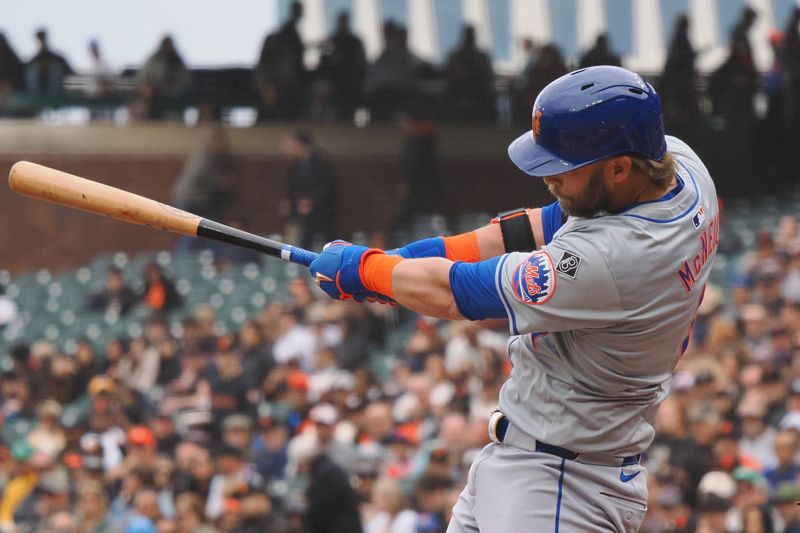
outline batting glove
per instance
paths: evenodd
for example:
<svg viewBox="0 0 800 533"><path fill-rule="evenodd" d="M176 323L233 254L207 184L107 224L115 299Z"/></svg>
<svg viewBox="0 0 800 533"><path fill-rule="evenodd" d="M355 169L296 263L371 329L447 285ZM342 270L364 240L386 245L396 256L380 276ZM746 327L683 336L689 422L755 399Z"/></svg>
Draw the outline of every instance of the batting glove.
<svg viewBox="0 0 800 533"><path fill-rule="evenodd" d="M383 253L379 251L362 246L357 246L342 240L336 240L327 244L317 259L313 261L309 267L310 272L316 284L334 299L343 300L354 299L359 302L366 300L394 304L392 299L380 294L368 290L364 285L360 272L363 258L372 253Z"/></svg>

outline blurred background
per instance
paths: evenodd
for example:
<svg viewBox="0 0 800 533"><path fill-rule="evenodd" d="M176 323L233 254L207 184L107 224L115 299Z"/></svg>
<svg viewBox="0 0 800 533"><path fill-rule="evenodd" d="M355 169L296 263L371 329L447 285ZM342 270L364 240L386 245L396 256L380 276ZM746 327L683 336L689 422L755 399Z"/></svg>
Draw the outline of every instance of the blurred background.
<svg viewBox="0 0 800 533"><path fill-rule="evenodd" d="M800 531L800 256L797 118L800 114L800 9L794 0L279 0L137 2L132 4L27 0L7 9L0 27L0 167L26 159L128 190L248 231L317 250L334 237L388 249L424 237L462 233L484 224L499 211L552 202L543 185L517 171L505 155L508 143L530 127L530 109L541 88L578 66L614 64L637 70L658 89L668 132L690 143L712 172L724 208L718 256L689 348L658 417L658 434L645 459L650 476L650 509L642 531ZM149 230L30 200L5 192L0 199L0 532L443 532L474 455L487 442L486 423L508 372L506 322L446 323L387 306L332 302L309 283L305 269L231 247Z"/></svg>

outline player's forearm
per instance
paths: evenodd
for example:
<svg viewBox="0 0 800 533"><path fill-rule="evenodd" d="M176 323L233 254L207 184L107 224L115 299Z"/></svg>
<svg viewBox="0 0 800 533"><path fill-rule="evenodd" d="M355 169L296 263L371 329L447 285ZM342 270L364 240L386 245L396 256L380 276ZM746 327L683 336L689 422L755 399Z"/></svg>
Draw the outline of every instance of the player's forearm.
<svg viewBox="0 0 800 533"><path fill-rule="evenodd" d="M464 318L458 310L450 287L449 274L452 262L444 258L423 258L402 261L396 265L392 272L392 280L393 298L400 304L418 313L437 318L455 320Z"/></svg>
<svg viewBox="0 0 800 533"><path fill-rule="evenodd" d="M507 251L500 223L490 223L473 231L449 237L436 237L425 239L411 243L404 247L388 252L408 258L444 257L452 261L462 261L472 263L497 257L512 250ZM530 228L536 243L541 244L546 242L543 227L541 208L527 210L527 215L530 222Z"/></svg>

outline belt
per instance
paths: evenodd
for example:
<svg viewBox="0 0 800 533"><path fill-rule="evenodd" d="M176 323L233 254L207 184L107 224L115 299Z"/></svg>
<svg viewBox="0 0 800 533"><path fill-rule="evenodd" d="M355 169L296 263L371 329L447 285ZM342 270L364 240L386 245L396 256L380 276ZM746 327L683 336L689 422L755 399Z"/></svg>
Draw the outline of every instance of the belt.
<svg viewBox="0 0 800 533"><path fill-rule="evenodd" d="M624 457L620 457L599 453L579 453L564 448L539 441L522 432L513 426L502 412L494 411L490 417L488 430L490 439L497 444L504 444L527 450L550 454L568 460L589 464L608 466L629 466L640 463L641 454Z"/></svg>

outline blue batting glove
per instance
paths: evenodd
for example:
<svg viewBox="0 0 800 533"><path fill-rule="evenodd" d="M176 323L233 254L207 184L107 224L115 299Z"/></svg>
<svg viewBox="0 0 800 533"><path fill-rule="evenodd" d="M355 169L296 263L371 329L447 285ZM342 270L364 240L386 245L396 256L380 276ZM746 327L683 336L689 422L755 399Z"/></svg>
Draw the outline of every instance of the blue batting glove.
<svg viewBox="0 0 800 533"><path fill-rule="evenodd" d="M327 244L318 258L313 261L309 267L310 272L316 284L334 299L343 300L352 299L357 295L357 301L362 301L369 296L368 291L361 280L359 271L362 257L370 248L362 246L357 246L345 241L338 240Z"/></svg>

